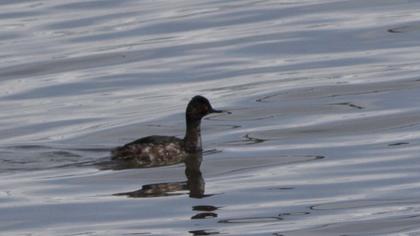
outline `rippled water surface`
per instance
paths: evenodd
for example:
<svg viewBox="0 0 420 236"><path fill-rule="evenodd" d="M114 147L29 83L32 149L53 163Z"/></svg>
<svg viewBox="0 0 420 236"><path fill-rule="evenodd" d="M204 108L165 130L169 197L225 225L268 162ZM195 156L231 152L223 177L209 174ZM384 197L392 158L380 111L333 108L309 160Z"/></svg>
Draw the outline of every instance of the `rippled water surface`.
<svg viewBox="0 0 420 236"><path fill-rule="evenodd" d="M2 0L0 4L0 197L0 233L6 235L352 235L420 235L420 2L412 0L388 0L222 1L98 0L84 1ZM184 164L151 168L115 168L106 164L110 160L109 149L150 133L183 136L185 104L197 93L210 98L214 107L230 110L232 114L211 115L202 122L204 150L201 175L185 175Z"/></svg>

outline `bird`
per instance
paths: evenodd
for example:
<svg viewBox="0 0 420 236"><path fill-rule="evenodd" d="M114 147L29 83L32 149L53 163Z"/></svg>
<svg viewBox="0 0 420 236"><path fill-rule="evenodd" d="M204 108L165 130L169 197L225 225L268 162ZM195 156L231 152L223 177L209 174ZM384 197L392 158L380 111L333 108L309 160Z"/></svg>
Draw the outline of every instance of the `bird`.
<svg viewBox="0 0 420 236"><path fill-rule="evenodd" d="M186 129L184 138L180 138L173 136L164 136L154 135L141 138L117 148L113 149L111 152L112 160L127 161L135 165L145 167L168 165L178 163L183 161L192 154L202 153L201 128L200 128L202 118L211 113L221 113L225 111L214 109L207 98L200 95L196 95L190 100L187 106L185 114L186 122Z"/></svg>

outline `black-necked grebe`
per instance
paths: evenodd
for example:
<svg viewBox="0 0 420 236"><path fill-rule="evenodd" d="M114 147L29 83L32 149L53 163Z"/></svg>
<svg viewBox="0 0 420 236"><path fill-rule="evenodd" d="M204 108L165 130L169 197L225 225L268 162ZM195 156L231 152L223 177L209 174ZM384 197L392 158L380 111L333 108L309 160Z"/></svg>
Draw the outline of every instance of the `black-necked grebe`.
<svg viewBox="0 0 420 236"><path fill-rule="evenodd" d="M112 151L112 159L117 160L126 160L142 166L155 166L173 164L184 160L188 155L202 151L200 124L203 117L211 113L221 113L222 111L213 109L209 101L204 96L195 96L189 101L186 111L186 130L185 137L182 139L171 136L150 136L142 138L117 148Z"/></svg>

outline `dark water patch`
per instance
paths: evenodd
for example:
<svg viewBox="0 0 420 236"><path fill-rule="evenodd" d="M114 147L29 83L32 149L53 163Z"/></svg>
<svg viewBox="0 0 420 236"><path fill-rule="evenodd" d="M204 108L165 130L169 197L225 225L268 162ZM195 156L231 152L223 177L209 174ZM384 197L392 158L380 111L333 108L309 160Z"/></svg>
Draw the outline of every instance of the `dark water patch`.
<svg viewBox="0 0 420 236"><path fill-rule="evenodd" d="M193 211L202 211L202 212L192 216L191 219L202 219L217 218L218 216L218 214L213 211L215 211L221 208L210 205L196 205L198 206L193 206Z"/></svg>
<svg viewBox="0 0 420 236"><path fill-rule="evenodd" d="M188 232L190 233L190 234L194 236L198 236L211 235L216 235L221 234L217 231L213 230L193 230Z"/></svg>
<svg viewBox="0 0 420 236"><path fill-rule="evenodd" d="M404 28L396 28L392 29L388 29L387 31L390 33L402 33Z"/></svg>
<svg viewBox="0 0 420 236"><path fill-rule="evenodd" d="M343 102L341 103L334 103L330 105L334 105L347 106L348 106L352 108L358 109L362 109L366 108L358 105L355 105L355 104L348 102Z"/></svg>
<svg viewBox="0 0 420 236"><path fill-rule="evenodd" d="M271 235L276 236L285 236L287 235L277 232L275 232Z"/></svg>
<svg viewBox="0 0 420 236"><path fill-rule="evenodd" d="M226 124L228 125L217 125L215 126L224 127L228 127L230 129L238 129L242 127L241 125L237 125L231 124L233 125Z"/></svg>
<svg viewBox="0 0 420 236"><path fill-rule="evenodd" d="M26 145L20 145L5 147L8 149L15 149L32 150L37 150L52 149L52 147L41 145L32 144L28 144Z"/></svg>
<svg viewBox="0 0 420 236"><path fill-rule="evenodd" d="M396 146L407 145L410 143L408 142L396 142L398 143L393 143L387 145L389 146Z"/></svg>
<svg viewBox="0 0 420 236"><path fill-rule="evenodd" d="M202 219L206 219L217 218L218 216L218 214L217 213L209 212L204 212L202 213L198 213L190 218L193 220Z"/></svg>
<svg viewBox="0 0 420 236"><path fill-rule="evenodd" d="M387 32L392 33L408 33L415 32L420 30L420 24L419 26L418 22L415 22L409 25L401 26L392 28L387 30Z"/></svg>
<svg viewBox="0 0 420 236"><path fill-rule="evenodd" d="M297 216L308 215L312 213L310 212L304 211L306 212L291 212L281 213L278 215L282 217Z"/></svg>
<svg viewBox="0 0 420 236"><path fill-rule="evenodd" d="M195 205L197 206L193 206L192 210L195 211L215 211L221 208L219 207L218 207L211 205Z"/></svg>
<svg viewBox="0 0 420 236"><path fill-rule="evenodd" d="M202 159L202 153L186 157L183 161L185 165L185 176L188 180L186 181L169 182L163 183L151 184L143 185L141 189L135 191L113 194L115 196L127 196L131 198L136 198L157 197L179 195L184 194L188 194L190 198L204 198L212 196L214 194L205 194L205 181L202 175L200 168L201 163Z"/></svg>
<svg viewBox="0 0 420 236"><path fill-rule="evenodd" d="M216 194L204 194L204 187L200 185L191 185L191 182L185 181L180 182L162 183L157 184L153 184L143 185L141 189L129 192L125 192L112 194L114 196L125 196L129 198L149 198L164 197L168 197L184 195L188 195L192 198L198 198L198 199L210 197Z"/></svg>
<svg viewBox="0 0 420 236"><path fill-rule="evenodd" d="M175 182L173 183L168 183L150 184L142 186L142 188L138 190L130 192L118 193L112 195L115 196L126 196L130 198L138 198L161 197L174 196L186 194L181 192L187 190L187 183L185 182Z"/></svg>
<svg viewBox="0 0 420 236"><path fill-rule="evenodd" d="M271 187L273 188L269 188L269 190L282 190L280 191L287 190L292 190L296 188L294 187Z"/></svg>

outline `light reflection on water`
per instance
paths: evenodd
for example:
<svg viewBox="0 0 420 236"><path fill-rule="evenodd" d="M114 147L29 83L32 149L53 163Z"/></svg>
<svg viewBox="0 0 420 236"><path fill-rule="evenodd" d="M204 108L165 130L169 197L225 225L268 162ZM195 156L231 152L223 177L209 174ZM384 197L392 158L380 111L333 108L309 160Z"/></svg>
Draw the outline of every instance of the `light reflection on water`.
<svg viewBox="0 0 420 236"><path fill-rule="evenodd" d="M414 1L335 1L330 0L286 1L135 1L1 1L0 6L0 108L0 231L15 235L215 235L350 235L419 234L420 188L419 130L420 118L419 45L418 3ZM203 121L203 140L205 148L201 169L193 174L186 173L184 164L142 169L108 166L109 149L149 134L183 135L185 103L195 94L205 95L218 107L229 109L233 113L211 116Z"/></svg>

